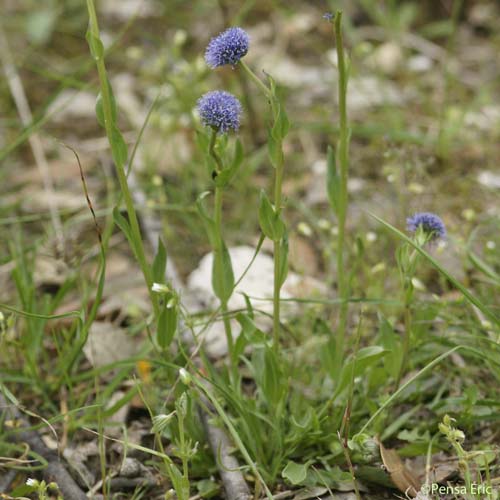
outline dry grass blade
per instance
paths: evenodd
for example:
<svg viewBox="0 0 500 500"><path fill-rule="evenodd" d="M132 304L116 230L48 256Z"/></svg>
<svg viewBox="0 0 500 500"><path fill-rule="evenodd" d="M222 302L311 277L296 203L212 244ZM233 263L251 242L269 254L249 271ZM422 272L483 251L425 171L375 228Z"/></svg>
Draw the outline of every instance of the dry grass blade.
<svg viewBox="0 0 500 500"><path fill-rule="evenodd" d="M32 133L29 138L29 143L47 195L50 214L56 238L58 251L62 254L64 251L64 238L62 224L61 220L55 200L53 182L50 171L41 140L37 133ZM1 23L0 26L0 57L9 87L11 93L17 108L19 116L24 127L28 127L32 123L33 119L27 98L20 78L12 59L8 44Z"/></svg>

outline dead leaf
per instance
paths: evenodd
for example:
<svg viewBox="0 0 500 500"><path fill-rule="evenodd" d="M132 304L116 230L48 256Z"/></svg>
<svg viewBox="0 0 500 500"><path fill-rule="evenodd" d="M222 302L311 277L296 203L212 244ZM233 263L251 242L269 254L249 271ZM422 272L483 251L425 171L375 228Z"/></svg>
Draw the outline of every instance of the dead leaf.
<svg viewBox="0 0 500 500"><path fill-rule="evenodd" d="M415 498L421 487L418 480L410 470L406 468L400 457L395 450L385 448L382 443L379 443L381 456L383 463L393 482L401 492Z"/></svg>

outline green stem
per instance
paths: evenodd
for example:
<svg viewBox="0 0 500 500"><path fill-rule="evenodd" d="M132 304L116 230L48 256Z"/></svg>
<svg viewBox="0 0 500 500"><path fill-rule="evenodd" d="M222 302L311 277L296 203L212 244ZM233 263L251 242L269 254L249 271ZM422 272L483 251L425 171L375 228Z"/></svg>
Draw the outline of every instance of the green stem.
<svg viewBox="0 0 500 500"><path fill-rule="evenodd" d="M218 240L216 249L214 247L214 259L219 259L220 264L219 269L223 268L223 252L222 219L223 193L223 187L215 186L215 192L214 215L215 231ZM220 300L221 310L228 349L231 367L231 377L234 383L236 381L237 367L237 363L234 357L234 344L228 310L227 300ZM209 146L209 153L214 159L217 165L218 172L223 171L223 166L219 157L215 151L216 137L216 130L212 130L211 138Z"/></svg>
<svg viewBox="0 0 500 500"><path fill-rule="evenodd" d="M280 299L281 285L280 281L281 261L281 244L282 240L273 241L274 259L273 302L273 348L276 353L279 353L280 333ZM274 194L274 201L275 209L278 214L281 212L282 194L282 185L284 169L284 163L280 162L276 167L275 175Z"/></svg>
<svg viewBox="0 0 500 500"><path fill-rule="evenodd" d="M405 246L403 257L403 262L401 262L401 275L403 284L404 298L403 296L404 308L404 329L402 345L402 358L400 367L396 382L396 390L398 389L407 367L409 356L410 345L411 339L412 321L411 305L413 301L414 289L412 281L416 269L418 256L417 252L413 249L410 254L409 246Z"/></svg>
<svg viewBox="0 0 500 500"><path fill-rule="evenodd" d="M411 332L411 326L412 320L411 315L410 304L406 302L405 306L404 317L405 330L404 328L403 344L402 349L403 349L402 360L400 368L396 382L396 390L399 388L402 378L406 370L406 366L408 362L410 344Z"/></svg>
<svg viewBox="0 0 500 500"><path fill-rule="evenodd" d="M246 64L242 59L239 63L241 66L246 72L254 82L269 100L273 100L272 99L271 93L269 89L262 81Z"/></svg>
<svg viewBox="0 0 500 500"><path fill-rule="evenodd" d="M347 113L347 81L348 77L344 53L341 23L343 14L338 10L335 17L335 34L338 64L339 79L338 86L339 116L339 130L338 153L340 172L340 181L341 185L338 215L337 265L338 293L341 301L339 315L334 366L337 374L340 370L344 356L348 309L349 285L344 265L346 214L347 216L348 196L347 185L349 161L348 157L349 139L349 131Z"/></svg>
<svg viewBox="0 0 500 500"><path fill-rule="evenodd" d="M274 274L273 297L273 349L277 354L279 351L280 329L280 298L281 286L280 282L281 260L281 249L282 239L273 241L274 253ZM243 68L269 101L273 116L277 119L275 96L272 95L271 91L253 71L240 59L240 63ZM279 163L276 167L274 185L274 203L275 209L278 214L281 212L282 196L282 186L284 170L284 163L281 159ZM282 139L276 147L282 150Z"/></svg>
<svg viewBox="0 0 500 500"><path fill-rule="evenodd" d="M219 240L218 243L218 248L215 249L215 258L222 260L223 243L222 234L222 215L223 189L220 187L215 187L215 201L214 212L215 230ZM228 347L232 365L234 365L233 355L234 345L231 328L230 321L228 314L228 308L227 301L221 300L221 310ZM222 269L222 262L220 267Z"/></svg>
<svg viewBox="0 0 500 500"><path fill-rule="evenodd" d="M121 191L125 204L128 216L134 244L135 255L143 273L148 290L154 309L155 317L157 317L159 310L157 298L151 289L153 282L151 269L147 262L136 212L134 207L133 200L127 181L125 169L125 165L115 161L115 165ZM100 82L100 86L102 97L103 109L106 134L110 143L113 141L113 130L114 122L112 110L110 90L103 57L96 57L96 63ZM90 29L92 34L96 39L100 39L98 21L93 0L87 0L87 5L89 16Z"/></svg>

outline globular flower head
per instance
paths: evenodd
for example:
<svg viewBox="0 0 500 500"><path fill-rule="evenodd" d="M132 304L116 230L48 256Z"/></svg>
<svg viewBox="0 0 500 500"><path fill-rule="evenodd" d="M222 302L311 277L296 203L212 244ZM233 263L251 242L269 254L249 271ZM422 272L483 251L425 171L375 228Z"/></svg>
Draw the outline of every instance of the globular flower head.
<svg viewBox="0 0 500 500"><path fill-rule="evenodd" d="M230 130L237 131L240 124L240 117L242 110L241 104L235 96L228 92L224 91L212 91L203 95L197 102L197 107L203 124L211 127L219 133L222 134L229 132Z"/></svg>
<svg viewBox="0 0 500 500"><path fill-rule="evenodd" d="M446 229L444 224L440 217L435 214L426 212L416 213L407 219L407 228L411 233L416 233L418 229L421 229L429 241L435 241L446 237Z"/></svg>
<svg viewBox="0 0 500 500"><path fill-rule="evenodd" d="M220 66L229 65L234 66L247 54L249 47L249 36L243 28L236 27L232 27L221 33L212 39L207 47L205 54L205 60L209 67L213 69Z"/></svg>

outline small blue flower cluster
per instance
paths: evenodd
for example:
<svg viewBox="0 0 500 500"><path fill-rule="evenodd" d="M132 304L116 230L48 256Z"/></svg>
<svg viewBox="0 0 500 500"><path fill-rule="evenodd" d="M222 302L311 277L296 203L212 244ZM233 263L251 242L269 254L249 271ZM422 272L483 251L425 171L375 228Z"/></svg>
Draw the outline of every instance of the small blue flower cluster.
<svg viewBox="0 0 500 500"><path fill-rule="evenodd" d="M446 229L444 224L440 217L435 214L427 212L420 213L416 213L407 219L407 227L408 231L415 233L420 227L429 239L429 241L435 241L439 239L444 239L446 236Z"/></svg>
<svg viewBox="0 0 500 500"><path fill-rule="evenodd" d="M242 28L236 27L228 29L212 39L207 47L205 54L205 60L208 66L213 69L220 66L229 65L234 66L247 54L249 46L249 36Z"/></svg>
<svg viewBox="0 0 500 500"><path fill-rule="evenodd" d="M242 110L240 102L235 96L228 92L224 91L213 91L205 94L198 100L197 107L203 124L212 128L219 134L224 134L231 131L238 131L240 124L240 117ZM220 66L229 65L234 66L239 62L241 58L247 54L249 46L249 36L242 28L236 27L228 29L212 39L207 47L205 54L205 60L208 66L213 69Z"/></svg>
<svg viewBox="0 0 500 500"><path fill-rule="evenodd" d="M240 103L236 97L230 93L225 91L213 91L205 94L198 100L197 105L203 125L210 126L222 134L229 132L231 130L237 131L239 127L239 120L242 109Z"/></svg>

